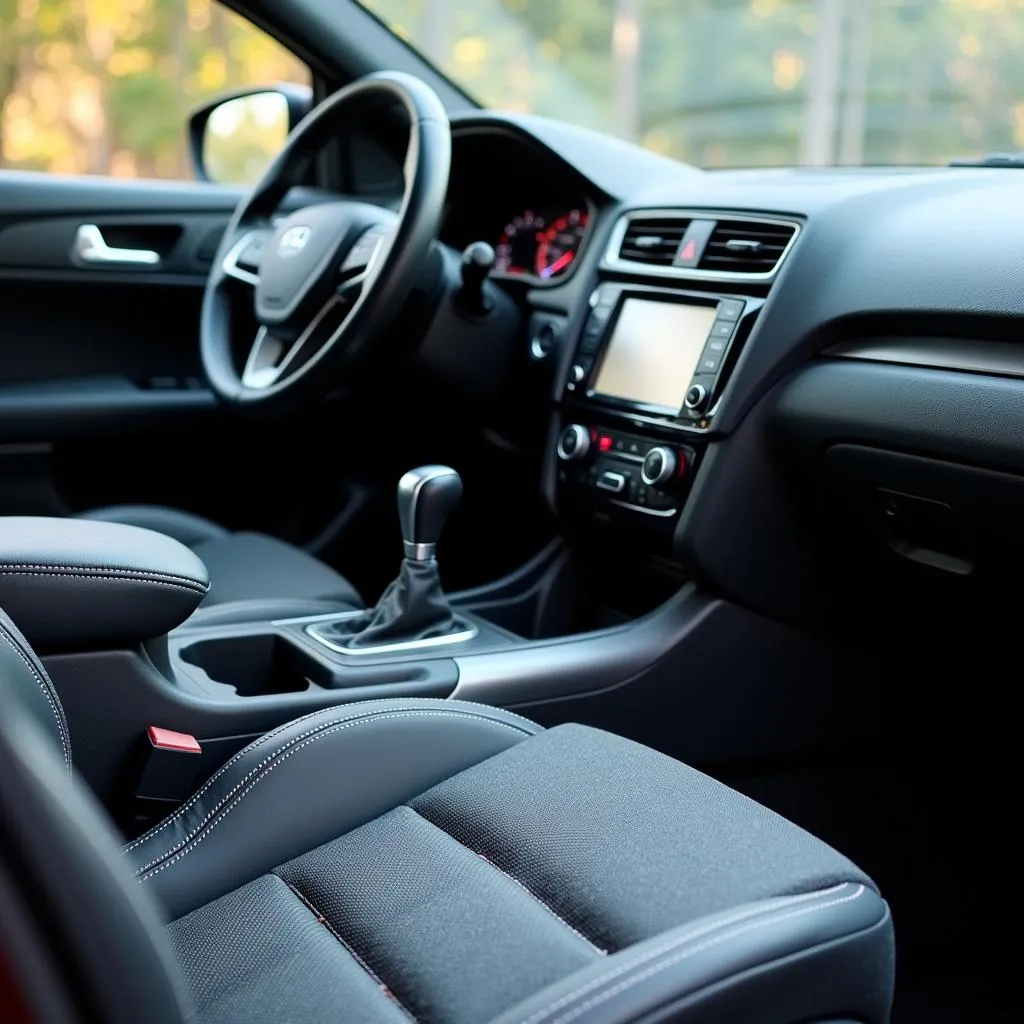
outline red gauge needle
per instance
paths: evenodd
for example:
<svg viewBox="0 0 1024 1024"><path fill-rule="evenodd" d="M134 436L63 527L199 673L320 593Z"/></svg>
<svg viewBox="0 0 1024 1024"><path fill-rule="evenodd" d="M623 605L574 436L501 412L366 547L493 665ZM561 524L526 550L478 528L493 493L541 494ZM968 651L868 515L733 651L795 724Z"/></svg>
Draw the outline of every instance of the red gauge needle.
<svg viewBox="0 0 1024 1024"><path fill-rule="evenodd" d="M556 274L571 263L574 257L573 251L567 251L549 267L543 273L543 277L549 277Z"/></svg>

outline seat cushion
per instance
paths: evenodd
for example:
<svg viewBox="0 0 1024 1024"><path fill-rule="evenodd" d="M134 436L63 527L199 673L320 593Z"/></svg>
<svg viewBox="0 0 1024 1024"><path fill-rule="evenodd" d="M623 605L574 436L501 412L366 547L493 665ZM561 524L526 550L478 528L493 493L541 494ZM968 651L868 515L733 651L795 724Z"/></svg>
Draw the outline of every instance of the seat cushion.
<svg viewBox="0 0 1024 1024"><path fill-rule="evenodd" d="M363 603L355 588L342 576L329 566L296 547L266 535L246 532L204 541L194 546L194 551L206 565L211 579L211 589L203 605L222 604L256 598L266 598L285 602L298 599L333 602L348 607L361 608Z"/></svg>
<svg viewBox="0 0 1024 1024"><path fill-rule="evenodd" d="M115 505L78 513L77 518L96 520L149 529L171 537L190 548L202 542L225 537L229 534L225 528L204 517L173 508L151 505Z"/></svg>
<svg viewBox="0 0 1024 1024"><path fill-rule="evenodd" d="M364 607L357 591L342 575L301 549L267 535L252 532L232 533L208 519L175 509L145 505L119 505L84 512L79 517L142 527L170 536L193 549L206 565L212 582L202 607L240 602L272 601L281 604L270 616L317 614L325 609L314 604L326 603L327 610ZM291 606L296 602L304 602L299 608Z"/></svg>
<svg viewBox="0 0 1024 1024"><path fill-rule="evenodd" d="M301 855L170 924L169 936L182 961L201 1022L335 1019L480 1024L494 1020L562 1024L572 1020L633 1020L686 1003L686 1014L657 1019L779 1021L847 1017L883 1021L891 992L891 929L886 909L869 880L849 861L798 827L694 770L626 740L584 727L564 726L523 739L328 843ZM777 979L806 973L790 1004ZM740 1016L715 1017L725 998L745 1008ZM358 785L372 788L376 766L370 762Z"/></svg>

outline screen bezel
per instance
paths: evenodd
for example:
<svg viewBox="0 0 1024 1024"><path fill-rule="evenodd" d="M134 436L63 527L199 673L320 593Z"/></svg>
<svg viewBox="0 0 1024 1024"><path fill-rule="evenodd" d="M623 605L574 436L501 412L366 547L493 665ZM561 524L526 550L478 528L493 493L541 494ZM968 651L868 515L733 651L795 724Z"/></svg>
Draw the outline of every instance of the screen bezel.
<svg viewBox="0 0 1024 1024"><path fill-rule="evenodd" d="M614 311L605 329L602 342L593 366L589 373L585 395L588 401L614 408L651 414L675 420L683 413L683 396L677 408L639 402L610 395L593 389L607 355L626 301L630 299L677 304L685 306L711 308L717 311L721 301L721 296L702 296L691 294L682 295L641 289L624 289L618 296ZM705 347L711 335L711 329L704 341Z"/></svg>

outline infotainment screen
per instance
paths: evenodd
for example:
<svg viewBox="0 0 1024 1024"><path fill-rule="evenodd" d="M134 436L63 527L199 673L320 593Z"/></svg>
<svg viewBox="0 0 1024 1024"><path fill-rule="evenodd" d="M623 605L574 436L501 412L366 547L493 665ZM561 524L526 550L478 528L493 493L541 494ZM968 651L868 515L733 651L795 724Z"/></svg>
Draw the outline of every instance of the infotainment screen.
<svg viewBox="0 0 1024 1024"><path fill-rule="evenodd" d="M661 408L676 413L681 409L685 395L716 316L716 307L626 297L615 325L593 389L596 394Z"/></svg>

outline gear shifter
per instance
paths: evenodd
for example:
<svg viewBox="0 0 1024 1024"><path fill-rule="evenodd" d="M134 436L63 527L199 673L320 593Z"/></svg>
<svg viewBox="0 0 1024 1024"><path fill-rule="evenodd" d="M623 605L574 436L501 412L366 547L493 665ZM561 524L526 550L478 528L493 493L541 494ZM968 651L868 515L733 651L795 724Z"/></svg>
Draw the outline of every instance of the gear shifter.
<svg viewBox="0 0 1024 1024"><path fill-rule="evenodd" d="M459 502L463 489L461 478L455 470L444 466L431 465L412 470L401 478L398 485L398 505L405 557L414 561L428 561L435 558L437 541L448 518Z"/></svg>
<svg viewBox="0 0 1024 1024"><path fill-rule="evenodd" d="M460 475L450 467L432 465L418 468L405 474L398 484L398 506L403 538L404 558L399 576L384 592L375 607L358 617L333 624L329 630L317 631L320 638L357 653L362 649L384 647L442 638L465 631L465 626L457 621L441 586L436 559L436 545L446 521L459 502L463 489Z"/></svg>

